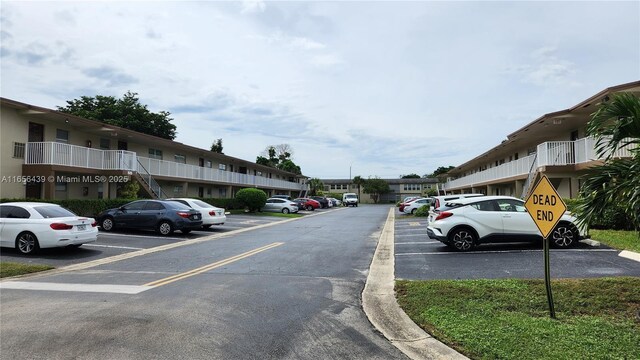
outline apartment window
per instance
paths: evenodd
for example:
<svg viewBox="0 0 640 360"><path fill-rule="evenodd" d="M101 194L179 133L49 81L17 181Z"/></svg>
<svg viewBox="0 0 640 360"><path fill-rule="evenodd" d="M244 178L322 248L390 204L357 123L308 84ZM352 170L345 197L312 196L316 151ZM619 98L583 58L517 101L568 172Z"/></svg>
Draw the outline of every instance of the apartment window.
<svg viewBox="0 0 640 360"><path fill-rule="evenodd" d="M505 163L505 159L501 159L499 162L500 166L501 165Z"/></svg>
<svg viewBox="0 0 640 360"><path fill-rule="evenodd" d="M421 190L421 184L404 184L404 190L407 191L414 191Z"/></svg>
<svg viewBox="0 0 640 360"><path fill-rule="evenodd" d="M226 170L226 165L224 164L219 164L219 165L218 169L221 170Z"/></svg>
<svg viewBox="0 0 640 360"><path fill-rule="evenodd" d="M514 156L514 160L518 160L519 158L519 153L515 153Z"/></svg>
<svg viewBox="0 0 640 360"><path fill-rule="evenodd" d="M175 154L174 157L174 161L178 163L181 163L186 164L186 156L184 155L179 154Z"/></svg>
<svg viewBox="0 0 640 360"><path fill-rule="evenodd" d="M227 196L227 189L225 188L220 188L218 189L219 197L220 198L226 198Z"/></svg>
<svg viewBox="0 0 640 360"><path fill-rule="evenodd" d="M176 185L174 188L174 193L182 193L183 191L183 186L181 185Z"/></svg>
<svg viewBox="0 0 640 360"><path fill-rule="evenodd" d="M105 150L109 150L110 148L110 139L102 138L101 137L99 145L100 149Z"/></svg>
<svg viewBox="0 0 640 360"><path fill-rule="evenodd" d="M13 149L13 158L24 158L25 156L25 143L22 143L14 142Z"/></svg>
<svg viewBox="0 0 640 360"><path fill-rule="evenodd" d="M149 157L153 159L157 159L162 160L163 156L162 151L158 149L149 148Z"/></svg>
<svg viewBox="0 0 640 360"><path fill-rule="evenodd" d="M206 160L204 164L204 167L208 168L212 168L212 161L208 160Z"/></svg>
<svg viewBox="0 0 640 360"><path fill-rule="evenodd" d="M535 154L537 151L536 147L531 147L533 148L529 148L527 151L529 156L530 155Z"/></svg>
<svg viewBox="0 0 640 360"><path fill-rule="evenodd" d="M67 130L57 129L56 132L56 142L64 143L68 143L69 141L69 133Z"/></svg>
<svg viewBox="0 0 640 360"><path fill-rule="evenodd" d="M67 190L67 183L65 182L56 182L55 188L55 192L56 191L66 192Z"/></svg>

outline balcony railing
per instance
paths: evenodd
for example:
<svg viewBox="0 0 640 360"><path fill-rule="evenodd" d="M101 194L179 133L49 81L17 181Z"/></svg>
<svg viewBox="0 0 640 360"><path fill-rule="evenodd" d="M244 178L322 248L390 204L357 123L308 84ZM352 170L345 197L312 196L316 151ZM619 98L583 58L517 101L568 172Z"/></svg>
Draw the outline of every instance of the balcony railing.
<svg viewBox="0 0 640 360"><path fill-rule="evenodd" d="M534 170L543 166L557 166L578 164L600 159L595 150L596 138L588 137L573 141L555 141L542 143L537 146L537 155L533 154L521 159L502 164L498 166L460 178L446 182L442 188L446 191L452 189L471 186L501 179L529 174L532 168ZM625 147L620 149L614 153L614 157L631 157L630 147Z"/></svg>
<svg viewBox="0 0 640 360"><path fill-rule="evenodd" d="M25 164L32 165L36 165L45 164L87 168L103 170L126 170L135 171L137 166L136 157L136 153L122 150L102 150L67 144L54 142L28 142L25 154Z"/></svg>
<svg viewBox="0 0 640 360"><path fill-rule="evenodd" d="M153 176L160 176L171 177L182 180L200 180L224 183L233 185L267 187L292 190L306 190L308 185L288 181L232 172L161 160L137 156L135 152L120 150L102 150L54 142L29 142L26 147L25 156L25 164L32 165L55 165L105 170L119 170L136 171L140 173L147 173ZM142 167L147 170L143 171Z"/></svg>

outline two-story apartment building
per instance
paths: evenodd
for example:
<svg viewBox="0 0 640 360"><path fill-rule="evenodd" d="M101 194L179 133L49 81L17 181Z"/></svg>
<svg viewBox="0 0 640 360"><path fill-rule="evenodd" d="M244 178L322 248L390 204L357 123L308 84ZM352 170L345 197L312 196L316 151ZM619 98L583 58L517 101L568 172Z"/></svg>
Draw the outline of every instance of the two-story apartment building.
<svg viewBox="0 0 640 360"><path fill-rule="evenodd" d="M283 194L297 196L308 188L305 177L252 162L184 144L56 111L7 99L0 97L0 198L37 198L54 199L77 198L115 198L128 179L139 182L148 195L155 198L177 197L232 198L240 188L255 187L264 190L268 195Z"/></svg>
<svg viewBox="0 0 640 360"><path fill-rule="evenodd" d="M387 194L381 196L379 203L394 203L402 200L406 197L413 196L425 196L431 190L437 191L439 182L437 178L401 179L384 179L389 185L391 191ZM353 184L351 180L347 179L325 179L321 180L324 185L324 191L328 192L341 194L349 192L357 193L357 186ZM370 195L364 193L361 188L360 202L365 203L374 203Z"/></svg>
<svg viewBox="0 0 640 360"><path fill-rule="evenodd" d="M482 154L458 166L447 173L448 179L440 189L450 193L483 193L493 195L509 195L523 198L539 174L546 174L561 196L569 198L577 197L582 182L581 178L589 167L603 163L595 151L595 139L586 135L586 128L591 116L602 102L609 101L613 93L628 92L640 97L640 80L606 89L570 108L544 115L507 136L504 141ZM618 152L614 156L623 157L631 155L627 148Z"/></svg>

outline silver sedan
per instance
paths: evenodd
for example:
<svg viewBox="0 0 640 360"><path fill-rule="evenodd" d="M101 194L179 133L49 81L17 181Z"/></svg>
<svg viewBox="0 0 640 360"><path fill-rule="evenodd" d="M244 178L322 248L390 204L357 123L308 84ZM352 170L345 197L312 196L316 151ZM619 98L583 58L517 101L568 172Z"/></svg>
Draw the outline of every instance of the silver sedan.
<svg viewBox="0 0 640 360"><path fill-rule="evenodd" d="M260 211L269 212L280 212L285 214L292 213L297 213L299 209L298 208L295 203L289 200L284 199L280 198L269 198L264 206Z"/></svg>

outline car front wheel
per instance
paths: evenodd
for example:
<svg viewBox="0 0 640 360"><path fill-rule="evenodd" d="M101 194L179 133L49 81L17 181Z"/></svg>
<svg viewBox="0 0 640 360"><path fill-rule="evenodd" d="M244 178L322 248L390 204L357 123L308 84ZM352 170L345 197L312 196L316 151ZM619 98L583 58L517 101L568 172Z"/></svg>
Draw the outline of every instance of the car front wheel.
<svg viewBox="0 0 640 360"><path fill-rule="evenodd" d="M36 253L39 248L38 238L33 234L29 232L24 232L20 233L16 239L15 248L21 253L25 255L30 255Z"/></svg>
<svg viewBox="0 0 640 360"><path fill-rule="evenodd" d="M551 234L550 239L551 243L554 247L561 248L568 248L577 244L578 232L574 225L566 224L558 224Z"/></svg>
<svg viewBox="0 0 640 360"><path fill-rule="evenodd" d="M112 231L114 228L114 222L113 218L109 217L106 217L106 218L102 220L100 227L102 230L107 231Z"/></svg>
<svg viewBox="0 0 640 360"><path fill-rule="evenodd" d="M455 230L450 236L451 243L456 250L461 251L469 251L475 247L476 241L476 236L470 229L464 228Z"/></svg>
<svg viewBox="0 0 640 360"><path fill-rule="evenodd" d="M158 225L158 233L160 233L162 235L168 235L172 233L173 231L173 227L170 222L164 221Z"/></svg>

